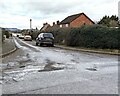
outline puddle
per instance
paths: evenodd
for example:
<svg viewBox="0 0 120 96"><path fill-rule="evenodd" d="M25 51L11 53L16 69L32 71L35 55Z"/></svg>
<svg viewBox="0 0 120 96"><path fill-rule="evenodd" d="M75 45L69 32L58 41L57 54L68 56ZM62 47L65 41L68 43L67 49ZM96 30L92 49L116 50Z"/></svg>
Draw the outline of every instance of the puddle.
<svg viewBox="0 0 120 96"><path fill-rule="evenodd" d="M97 71L97 69L95 68L86 68L86 70L93 71Z"/></svg>
<svg viewBox="0 0 120 96"><path fill-rule="evenodd" d="M90 66L92 67L86 68L86 70L93 71L99 71L97 70L98 68L95 63L94 65Z"/></svg>
<svg viewBox="0 0 120 96"><path fill-rule="evenodd" d="M23 65L18 68L24 68L26 66Z"/></svg>
<svg viewBox="0 0 120 96"><path fill-rule="evenodd" d="M71 61L77 63L78 65L79 62L73 59L71 59Z"/></svg>
<svg viewBox="0 0 120 96"><path fill-rule="evenodd" d="M25 60L18 61L19 63L20 64L24 64L32 61L29 59Z"/></svg>

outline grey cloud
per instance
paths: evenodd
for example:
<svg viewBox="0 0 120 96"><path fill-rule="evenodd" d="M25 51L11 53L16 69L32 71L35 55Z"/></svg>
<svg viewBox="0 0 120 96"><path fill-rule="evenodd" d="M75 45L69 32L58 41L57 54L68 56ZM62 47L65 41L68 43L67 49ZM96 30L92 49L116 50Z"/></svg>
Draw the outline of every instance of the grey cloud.
<svg viewBox="0 0 120 96"><path fill-rule="evenodd" d="M31 12L39 12L46 15L47 13L47 15L52 14L61 13L66 12L77 5L78 7L78 4L73 5L73 3L69 2L71 3L67 2L69 3L59 2L53 2L55 1L51 2L35 2L37 1L33 2L32 1L30 2L26 2L25 5L26 9L30 11Z"/></svg>
<svg viewBox="0 0 120 96"><path fill-rule="evenodd" d="M61 0L54 1L52 0L43 0L45 1L39 0L34 0L36 1L30 0L18 0L14 2L9 2L9 0L4 0L2 6L1 8L0 6L0 10L2 7L2 12L6 12L13 15L30 16L28 17L41 18L39 19L45 18L49 18L49 17L54 15L57 14L61 14L66 13L73 8L80 5L78 4L80 3L75 2L71 2L75 0L72 0L69 2ZM9 3L6 3L7 2Z"/></svg>
<svg viewBox="0 0 120 96"><path fill-rule="evenodd" d="M97 20L99 19L106 14L117 14L116 10L115 3L117 6L118 0L97 0L93 1L89 0L0 0L0 13L4 15L2 15L0 16L1 18L5 16L10 16L6 14L10 14L11 18L13 16L20 16L24 18L27 17L28 19L31 18L35 20L36 20L37 23L39 19L41 23L42 19L43 21L47 20L45 21L58 20L56 19L60 20L64 19L66 16L77 13L83 12L89 16L89 17L94 19ZM6 22L6 23L7 24L9 21ZM112 5L113 3L113 7ZM115 8L113 8L114 6ZM109 8L111 9L108 9Z"/></svg>

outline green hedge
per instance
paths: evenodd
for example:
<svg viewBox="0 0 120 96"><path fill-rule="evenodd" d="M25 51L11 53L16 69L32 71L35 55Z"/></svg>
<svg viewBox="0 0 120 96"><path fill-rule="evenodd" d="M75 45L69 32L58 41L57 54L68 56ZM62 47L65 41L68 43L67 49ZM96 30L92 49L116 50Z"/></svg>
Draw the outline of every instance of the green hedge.
<svg viewBox="0 0 120 96"><path fill-rule="evenodd" d="M46 32L50 32L54 34L55 39L55 43L59 44L63 44L69 46L85 47L88 48L105 48L114 49L118 49L120 48L120 44L117 42L120 41L120 28L117 29L115 28L104 27L99 25L95 25L93 26L83 26L80 28L58 28L52 29L52 28L48 31ZM34 40L40 32L38 33L34 33Z"/></svg>
<svg viewBox="0 0 120 96"><path fill-rule="evenodd" d="M120 47L119 43L118 42L120 39L120 38L117 38L120 36L119 31L120 33L120 29L112 28L97 26L84 26L81 28L77 28L71 29L71 30L68 37L67 41L67 45L70 46L77 46L81 47L94 48L106 48L115 49L119 49Z"/></svg>
<svg viewBox="0 0 120 96"><path fill-rule="evenodd" d="M3 42L5 38L4 37L5 34L7 39L8 37L9 39L10 35L9 31L8 31L3 28L2 29L2 42Z"/></svg>

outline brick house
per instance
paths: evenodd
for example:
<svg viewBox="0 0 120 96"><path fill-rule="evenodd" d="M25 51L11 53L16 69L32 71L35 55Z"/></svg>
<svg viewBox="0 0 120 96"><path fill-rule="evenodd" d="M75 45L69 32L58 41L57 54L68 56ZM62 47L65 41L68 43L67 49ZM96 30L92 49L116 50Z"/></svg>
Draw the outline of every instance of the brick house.
<svg viewBox="0 0 120 96"><path fill-rule="evenodd" d="M78 13L80 14L77 14L69 16L62 21L60 22L59 26L62 27L81 27L83 25L93 25L94 23L88 16L83 13Z"/></svg>
<svg viewBox="0 0 120 96"><path fill-rule="evenodd" d="M46 23L43 23L43 26L40 30L40 31L45 32L49 30L49 28L51 28L50 24Z"/></svg>

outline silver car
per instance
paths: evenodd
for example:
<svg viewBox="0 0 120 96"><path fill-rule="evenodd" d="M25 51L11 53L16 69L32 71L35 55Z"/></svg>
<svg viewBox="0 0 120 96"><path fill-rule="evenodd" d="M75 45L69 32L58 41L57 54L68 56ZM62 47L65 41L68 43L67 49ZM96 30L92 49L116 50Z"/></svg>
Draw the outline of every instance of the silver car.
<svg viewBox="0 0 120 96"><path fill-rule="evenodd" d="M24 38L25 41L32 41L32 37L29 35L25 35Z"/></svg>

